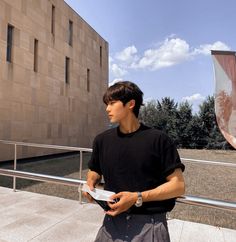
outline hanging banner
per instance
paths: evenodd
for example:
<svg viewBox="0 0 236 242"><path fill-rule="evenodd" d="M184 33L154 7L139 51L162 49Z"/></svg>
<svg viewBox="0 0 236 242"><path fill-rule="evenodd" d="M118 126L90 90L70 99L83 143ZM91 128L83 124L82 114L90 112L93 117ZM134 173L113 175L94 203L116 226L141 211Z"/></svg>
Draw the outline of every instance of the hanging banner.
<svg viewBox="0 0 236 242"><path fill-rule="evenodd" d="M228 142L236 149L236 52L228 51L211 51L212 57L213 57L215 78L215 111L218 125L223 135Z"/></svg>

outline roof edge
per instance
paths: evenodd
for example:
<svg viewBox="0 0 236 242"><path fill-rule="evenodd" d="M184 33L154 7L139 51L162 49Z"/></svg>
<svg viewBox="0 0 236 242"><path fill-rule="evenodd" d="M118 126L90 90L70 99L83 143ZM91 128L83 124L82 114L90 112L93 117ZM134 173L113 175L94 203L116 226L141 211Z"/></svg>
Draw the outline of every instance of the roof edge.
<svg viewBox="0 0 236 242"><path fill-rule="evenodd" d="M236 55L236 52L235 51L231 51L219 50L211 50L211 55Z"/></svg>

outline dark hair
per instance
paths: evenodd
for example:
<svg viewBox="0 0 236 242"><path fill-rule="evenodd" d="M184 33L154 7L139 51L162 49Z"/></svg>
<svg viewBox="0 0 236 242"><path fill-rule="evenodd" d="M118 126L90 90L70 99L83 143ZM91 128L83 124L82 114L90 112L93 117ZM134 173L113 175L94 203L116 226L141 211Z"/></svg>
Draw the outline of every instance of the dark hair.
<svg viewBox="0 0 236 242"><path fill-rule="evenodd" d="M118 100L122 102L123 104L124 105L131 100L135 100L135 106L133 109L133 111L136 117L138 117L140 107L143 103L143 93L136 84L133 83L128 81L120 81L109 87L103 97L103 101L106 105L111 101Z"/></svg>

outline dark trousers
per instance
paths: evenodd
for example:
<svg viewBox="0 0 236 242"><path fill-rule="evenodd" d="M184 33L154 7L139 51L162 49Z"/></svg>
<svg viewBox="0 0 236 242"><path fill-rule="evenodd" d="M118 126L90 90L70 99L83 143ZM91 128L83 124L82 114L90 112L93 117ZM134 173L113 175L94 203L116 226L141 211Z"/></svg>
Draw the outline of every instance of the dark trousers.
<svg viewBox="0 0 236 242"><path fill-rule="evenodd" d="M170 242L170 240L167 226L166 215L165 213L159 214L149 214L151 215L121 213L123 214L114 217L106 215L105 216L102 227L100 229L94 242L154 242Z"/></svg>

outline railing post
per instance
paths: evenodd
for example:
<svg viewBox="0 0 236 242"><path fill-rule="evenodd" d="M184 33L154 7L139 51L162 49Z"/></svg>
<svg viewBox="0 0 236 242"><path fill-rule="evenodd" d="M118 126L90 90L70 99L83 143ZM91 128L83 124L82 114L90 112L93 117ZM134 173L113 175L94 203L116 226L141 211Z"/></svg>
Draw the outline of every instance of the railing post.
<svg viewBox="0 0 236 242"><path fill-rule="evenodd" d="M80 152L80 161L79 176L80 181L82 178L82 174L83 160L83 153L81 149ZM79 187L79 202L82 203L82 197L81 184Z"/></svg>
<svg viewBox="0 0 236 242"><path fill-rule="evenodd" d="M18 145L14 144L14 170L16 170L17 166L17 146ZM13 191L16 192L16 176L14 176L13 179Z"/></svg>

